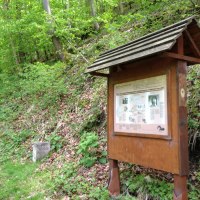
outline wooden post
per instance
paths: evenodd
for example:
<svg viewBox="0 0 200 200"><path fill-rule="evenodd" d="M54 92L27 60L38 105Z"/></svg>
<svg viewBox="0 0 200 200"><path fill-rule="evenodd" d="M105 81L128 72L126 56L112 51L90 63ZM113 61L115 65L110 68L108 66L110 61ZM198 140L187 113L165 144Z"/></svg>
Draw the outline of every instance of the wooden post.
<svg viewBox="0 0 200 200"><path fill-rule="evenodd" d="M172 199L177 200L188 200L187 189L187 176L184 176L174 175L174 198Z"/></svg>
<svg viewBox="0 0 200 200"><path fill-rule="evenodd" d="M109 174L109 183L108 187L109 193L111 196L118 196L120 193L120 180L119 171L118 162L119 161L115 160L110 159L109 162L110 173Z"/></svg>
<svg viewBox="0 0 200 200"><path fill-rule="evenodd" d="M187 181L187 176L189 172L188 145L188 141L187 120L187 110L186 103L187 99L186 84L187 64L186 62L182 61L178 61L177 66L177 75L178 95L178 105L179 123L178 127L179 139L179 144L180 152L179 156L180 164L180 175L174 175L174 200L188 200ZM183 36L181 36L178 40L178 54L183 55L184 55L184 47Z"/></svg>
<svg viewBox="0 0 200 200"><path fill-rule="evenodd" d="M188 144L188 140L187 113L187 83L186 79L187 69L187 62L182 61L178 61L177 66L177 75L178 95L178 108L179 122L178 126L179 138L179 144L180 152L179 156L180 162L180 175L183 176L187 176L189 173L189 161ZM184 55L184 47L183 36L181 36L178 40L178 53L182 55L183 53Z"/></svg>

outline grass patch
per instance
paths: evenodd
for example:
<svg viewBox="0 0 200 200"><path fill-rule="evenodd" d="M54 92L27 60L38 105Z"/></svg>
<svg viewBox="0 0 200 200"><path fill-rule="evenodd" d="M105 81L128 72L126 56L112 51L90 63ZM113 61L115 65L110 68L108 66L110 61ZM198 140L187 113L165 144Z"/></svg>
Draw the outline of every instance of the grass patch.
<svg viewBox="0 0 200 200"><path fill-rule="evenodd" d="M44 199L47 189L50 185L49 181L48 183L49 177L48 179L49 175L47 172L38 172L37 170L38 164L34 163L15 163L11 161L7 161L6 163L1 164L0 169L0 186L1 190L0 195L0 199L22 199L27 198L36 200L43 199Z"/></svg>

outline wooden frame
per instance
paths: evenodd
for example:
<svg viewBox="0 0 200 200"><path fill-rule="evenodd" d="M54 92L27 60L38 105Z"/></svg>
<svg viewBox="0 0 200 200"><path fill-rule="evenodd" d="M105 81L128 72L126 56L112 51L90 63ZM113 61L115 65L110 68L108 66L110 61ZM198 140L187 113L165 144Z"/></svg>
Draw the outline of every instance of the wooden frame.
<svg viewBox="0 0 200 200"><path fill-rule="evenodd" d="M122 161L136 164L155 169L166 171L174 174L174 200L187 200L187 177L189 169L188 152L187 112L186 103L186 78L187 64L200 64L200 47L199 38L200 36L199 27L193 17L179 22L178 23L147 35L129 43L116 48L100 55L99 59L91 66L86 70L93 75L107 77L108 79L108 123L108 153L110 170L109 189L110 195L120 195L120 183L118 161ZM155 77L161 75L166 75L167 79L167 110L168 134L166 135L152 133L156 128L150 130L144 129L147 133L141 131L136 132L132 124L140 124L146 121L151 125L150 117L144 113L145 108L150 106L150 98L144 95L140 97L142 102L146 98L145 103L141 104L135 104L137 92L132 83L132 91L130 87L126 87L130 89L118 90L115 100L114 89L115 85L132 81L141 80L151 77ZM127 129L123 132L120 126L114 130L114 120L117 121L114 116L115 102L120 106L119 112L124 114L125 117L118 118L118 124L128 124ZM109 74L98 73L97 71L105 68L109 69ZM142 108L141 120L136 120L140 108ZM133 114L127 115L126 110L128 110ZM160 93L162 97L162 102L164 103L163 93ZM131 128L131 134L126 130ZM125 100L123 104L122 96ZM128 105L129 100L132 105ZM160 124L164 125L163 120ZM149 108L149 111L153 108Z"/></svg>
<svg viewBox="0 0 200 200"><path fill-rule="evenodd" d="M135 133L119 132L115 132L114 130L113 135L123 136L138 137L157 138L169 140L171 140L171 128L170 126L171 124L170 120L171 120L167 114L168 128L168 134L166 135L151 134L141 133ZM169 70L165 73L167 74L159 74L162 75L166 75L167 81L166 90L167 88L167 94L169 94L170 90L169 85L170 87L170 70ZM112 84L112 88L110 92L114 93L114 87L116 84L130 82L128 81L123 82L123 80L120 80L113 83ZM167 113L171 112L170 111L170 105L171 100L167 95ZM144 78L150 78L155 76L147 77L149 76L147 76ZM114 122L113 124L113 131L114 129ZM113 111L114 109L114 103L113 104ZM114 116L114 111L113 114L112 112L113 116ZM137 80L139 79L135 79L133 80ZM114 98L113 101L114 102Z"/></svg>
<svg viewBox="0 0 200 200"><path fill-rule="evenodd" d="M121 66L123 70L119 72L113 71L110 75L108 81L108 151L108 155L110 159L123 161L133 163L152 168L169 172L176 174L183 175L187 174L188 169L185 165L183 167L181 159L181 149L179 149L179 133L177 132L178 128L179 115L178 112L179 98L177 92L179 90L178 85L177 69L178 61L167 58L160 59L159 57L154 57L156 58L151 58L144 61L135 62L134 64L129 64ZM169 133L168 137L164 136L146 135L131 134L134 137L130 137L130 134L125 133L114 133L113 121L113 115L114 111L113 106L114 95L113 86L117 83L121 83L160 75L167 74L167 78L168 114L169 112L168 121L169 125L168 127ZM187 163L187 155L186 157L184 162ZM149 68L145 66L148 64Z"/></svg>

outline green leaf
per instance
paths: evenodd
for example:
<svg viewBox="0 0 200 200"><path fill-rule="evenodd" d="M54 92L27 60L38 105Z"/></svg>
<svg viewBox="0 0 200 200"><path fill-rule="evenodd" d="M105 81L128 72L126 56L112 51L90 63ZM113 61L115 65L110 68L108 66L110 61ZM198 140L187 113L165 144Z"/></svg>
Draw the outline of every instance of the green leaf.
<svg viewBox="0 0 200 200"><path fill-rule="evenodd" d="M99 162L102 164L106 164L107 163L107 159L105 157L101 157L100 159L99 157Z"/></svg>

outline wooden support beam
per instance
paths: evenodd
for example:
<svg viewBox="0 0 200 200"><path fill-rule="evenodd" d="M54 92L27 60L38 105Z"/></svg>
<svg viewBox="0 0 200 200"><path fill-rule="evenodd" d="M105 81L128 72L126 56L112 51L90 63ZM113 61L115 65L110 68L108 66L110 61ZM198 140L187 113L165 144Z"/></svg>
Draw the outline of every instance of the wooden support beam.
<svg viewBox="0 0 200 200"><path fill-rule="evenodd" d="M187 176L184 176L174 175L174 195L173 200L188 200L187 189Z"/></svg>
<svg viewBox="0 0 200 200"><path fill-rule="evenodd" d="M184 61L178 61L178 64L176 70L177 70L176 74L177 76L177 81L178 91L177 89L178 95L178 118L179 122L178 127L179 147L180 151L179 149L180 171L180 175L183 176L187 176L189 173L189 162L188 143L188 128L187 123L188 125L187 114L187 83L186 79L187 71L187 63Z"/></svg>
<svg viewBox="0 0 200 200"><path fill-rule="evenodd" d="M108 188L110 196L116 196L120 195L120 178L119 171L118 162L119 161L110 159L109 162L110 173L109 178L109 183Z"/></svg>
<svg viewBox="0 0 200 200"><path fill-rule="evenodd" d="M98 72L90 72L91 75L95 76L99 76L108 78L109 76L109 74L106 74Z"/></svg>
<svg viewBox="0 0 200 200"><path fill-rule="evenodd" d="M195 43L190 33L186 30L185 29L185 34L188 40L189 40L189 44L191 49L195 55L195 56L200 57L200 51L196 44Z"/></svg>
<svg viewBox="0 0 200 200"><path fill-rule="evenodd" d="M184 42L182 34L177 40L178 48L178 52L176 53L183 55L184 55Z"/></svg>
<svg viewBox="0 0 200 200"><path fill-rule="evenodd" d="M192 57L179 54L170 52L164 52L162 55L162 56L167 57L174 58L180 60L186 61L193 64L200 64L200 58Z"/></svg>

